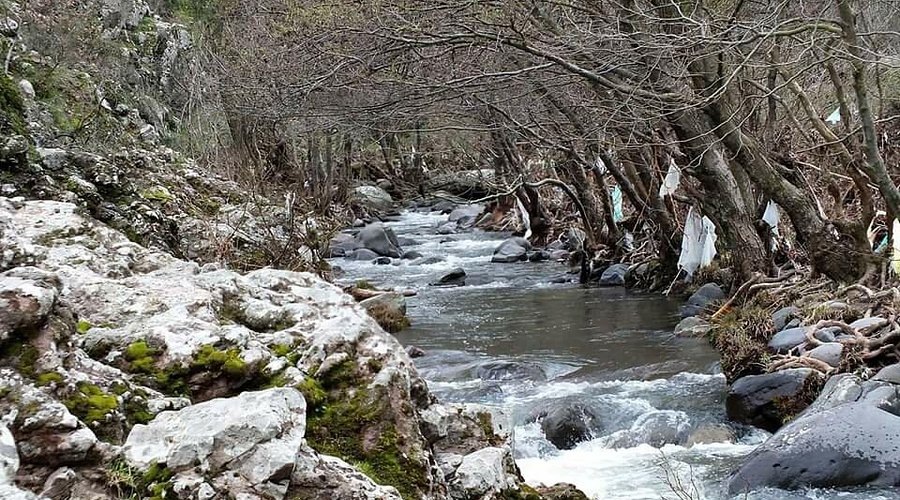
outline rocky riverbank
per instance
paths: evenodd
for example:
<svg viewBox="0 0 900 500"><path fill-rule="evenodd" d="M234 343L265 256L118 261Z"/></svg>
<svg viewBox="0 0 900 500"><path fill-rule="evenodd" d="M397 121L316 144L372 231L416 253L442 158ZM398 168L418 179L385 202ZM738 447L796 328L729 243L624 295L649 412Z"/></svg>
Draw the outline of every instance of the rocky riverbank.
<svg viewBox="0 0 900 500"><path fill-rule="evenodd" d="M442 405L432 397L403 348L341 290L310 274L267 269L241 274L212 265L202 266L139 246L65 202L1 199L3 259L2 285L2 401L5 498L120 498L123 494L163 498L163 491L181 498L214 498L217 494L241 492L247 498L514 498L537 495L523 484L510 454L509 427L503 415L487 407Z"/></svg>
<svg viewBox="0 0 900 500"><path fill-rule="evenodd" d="M737 301L740 306L725 302L725 293L715 284L704 285L690 298L683 311L687 317L675 330L683 334L708 335L722 356L722 368L731 385L725 406L731 419L776 433L745 461L730 479L729 489L733 494L766 487L789 489L861 486L897 486L900 482L897 470L900 459L895 442L900 438L900 384L897 348L898 330L893 310L898 291L892 287L878 292L859 285L839 287L829 281L811 281L805 276L788 276L759 288L768 290Z"/></svg>

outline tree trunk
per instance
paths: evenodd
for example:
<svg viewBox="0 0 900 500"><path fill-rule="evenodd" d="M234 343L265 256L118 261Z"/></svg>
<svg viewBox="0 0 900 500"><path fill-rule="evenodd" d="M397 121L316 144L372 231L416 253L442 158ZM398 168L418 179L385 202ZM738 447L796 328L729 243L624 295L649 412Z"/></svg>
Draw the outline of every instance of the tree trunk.
<svg viewBox="0 0 900 500"><path fill-rule="evenodd" d="M681 148L690 159L693 167L691 175L697 179L703 187L705 195L700 202L704 212L713 221L729 248L734 250L731 255L739 275L744 280L748 279L756 272L768 273L769 264L768 253L754 226L755 211L749 200L745 199L741 187L733 175L725 157L722 145L704 128L705 120L697 111L689 111L678 113L672 121L672 126L681 144Z"/></svg>

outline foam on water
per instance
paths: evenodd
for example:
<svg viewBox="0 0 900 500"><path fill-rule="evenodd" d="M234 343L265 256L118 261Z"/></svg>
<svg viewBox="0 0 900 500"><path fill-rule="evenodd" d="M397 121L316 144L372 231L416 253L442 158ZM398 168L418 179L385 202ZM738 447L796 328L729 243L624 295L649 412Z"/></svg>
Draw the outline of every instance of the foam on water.
<svg viewBox="0 0 900 500"><path fill-rule="evenodd" d="M397 234L417 241L405 249L444 259L435 264L415 265L409 260L386 266L335 259L334 263L345 269L348 283L364 278L378 285L417 289L418 295L407 300L413 327L397 335L401 342L425 348L427 355L414 361L432 392L445 402L481 403L501 408L512 419L514 455L526 481L532 485L571 482L597 500L651 500L685 498L673 492L667 482L682 481L693 500L725 500L721 485L746 456L770 436L767 432L729 424L724 412L725 378L720 374L705 373L716 358L706 342L672 336L678 308L661 297L630 294L619 289L585 289L571 284L555 285L549 282L565 274L565 267L557 263L491 264L493 249L509 235L476 230L452 235L434 234L446 215L410 212L389 224ZM603 424L592 428L593 437L569 450L559 450L544 436L539 419L549 411L575 404L587 405L600 416ZM755 491L746 500L900 500L900 492L860 488L856 490ZM426 285L455 266L469 273L467 287L437 288ZM499 361L517 364L511 376L484 371L485 364ZM647 442L670 443L656 449ZM497 377L502 380L482 380L480 376Z"/></svg>

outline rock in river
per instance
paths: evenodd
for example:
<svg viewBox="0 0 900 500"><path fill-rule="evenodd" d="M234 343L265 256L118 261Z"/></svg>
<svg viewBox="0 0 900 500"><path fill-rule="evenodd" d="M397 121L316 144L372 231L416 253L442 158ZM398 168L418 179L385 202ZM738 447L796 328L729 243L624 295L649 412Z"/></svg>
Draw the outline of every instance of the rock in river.
<svg viewBox="0 0 900 500"><path fill-rule="evenodd" d="M465 285L466 272L461 268L454 268L435 281L430 283L431 286L461 286Z"/></svg>
<svg viewBox="0 0 900 500"><path fill-rule="evenodd" d="M623 286L625 283L625 275L628 269L628 264L614 264L603 271L598 282L602 286Z"/></svg>
<svg viewBox="0 0 900 500"><path fill-rule="evenodd" d="M732 494L765 487L792 489L809 487L824 488L866 485L887 486L900 486L900 389L893 385L874 381L864 382L852 375L847 374L832 377L820 396L810 408L780 430L747 458L741 467L729 480L729 489Z"/></svg>
<svg viewBox="0 0 900 500"><path fill-rule="evenodd" d="M527 253L531 248L531 244L523 238L519 237L512 237L501 243L495 250L491 261L497 263L512 263L527 260Z"/></svg>
<svg viewBox="0 0 900 500"><path fill-rule="evenodd" d="M398 241L392 229L383 225L382 223L372 223L361 229L357 235L357 241L364 247L382 256L394 258L400 258L402 255L402 251Z"/></svg>
<svg viewBox="0 0 900 500"><path fill-rule="evenodd" d="M604 429L602 422L594 410L586 404L576 402L568 405L555 407L546 412L541 421L541 428L548 441L561 450L574 448L577 443L589 440Z"/></svg>

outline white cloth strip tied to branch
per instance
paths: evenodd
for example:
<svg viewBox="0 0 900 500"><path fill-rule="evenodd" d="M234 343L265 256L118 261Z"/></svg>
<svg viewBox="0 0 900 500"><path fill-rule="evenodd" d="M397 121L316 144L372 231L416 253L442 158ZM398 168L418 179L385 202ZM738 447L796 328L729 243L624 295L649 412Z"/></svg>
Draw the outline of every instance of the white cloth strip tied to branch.
<svg viewBox="0 0 900 500"><path fill-rule="evenodd" d="M763 215L762 219L770 228L773 237L772 239L771 250L776 250L779 244L778 239L780 235L778 227L780 219L780 208L775 202L770 200L767 205Z"/></svg>
<svg viewBox="0 0 900 500"><path fill-rule="evenodd" d="M894 218L892 226L892 235L893 241L891 259L891 267L895 274L900 275L900 221Z"/></svg>
<svg viewBox="0 0 900 500"><path fill-rule="evenodd" d="M670 158L670 165L663 182L660 187L659 192L659 197L661 198L673 195L676 191L680 184L681 176L680 170L675 163L674 159Z"/></svg>
<svg viewBox="0 0 900 500"><path fill-rule="evenodd" d="M681 252L678 263L679 269L684 271L689 279L697 270L711 264L717 253L715 246L717 239L715 224L706 216L702 217L691 208L686 218Z"/></svg>
<svg viewBox="0 0 900 500"><path fill-rule="evenodd" d="M515 196L515 197L524 228L526 229L524 236L524 240L529 240L532 235L532 231L530 221L530 217L524 205L519 196Z"/></svg>

